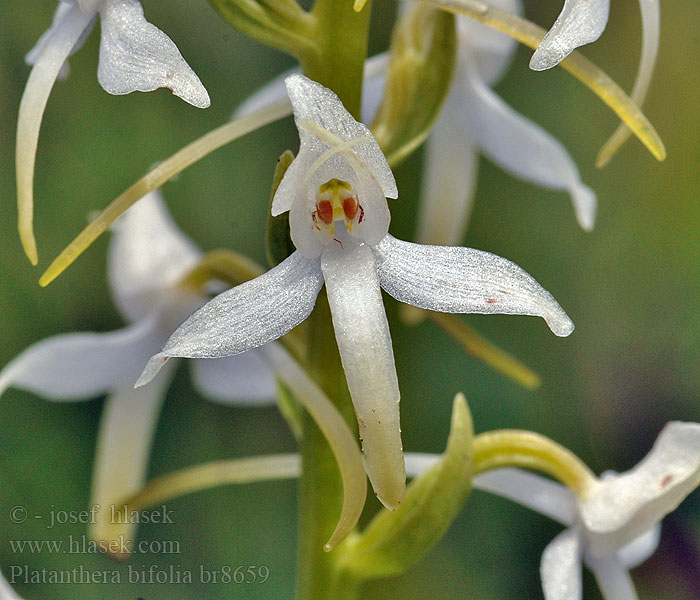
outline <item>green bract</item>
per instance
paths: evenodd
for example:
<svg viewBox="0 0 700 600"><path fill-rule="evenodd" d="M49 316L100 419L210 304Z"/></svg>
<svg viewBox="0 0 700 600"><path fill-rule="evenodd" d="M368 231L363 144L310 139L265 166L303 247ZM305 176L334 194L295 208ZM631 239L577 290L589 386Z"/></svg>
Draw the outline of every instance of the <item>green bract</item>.
<svg viewBox="0 0 700 600"><path fill-rule="evenodd" d="M391 55L383 101L371 128L390 165L394 166L402 161L425 140L443 104L449 89L455 64L456 38L454 17L448 13L425 6L415 6L408 10L395 29L392 38Z"/></svg>
<svg viewBox="0 0 700 600"><path fill-rule="evenodd" d="M349 538L340 550L343 554L340 567L360 580L399 574L416 563L433 547L446 531L459 511L471 490L473 425L471 415L463 395L458 394L454 400L450 434L444 454L434 466L420 475L408 486L404 502L396 511L383 510L376 516L363 533Z"/></svg>
<svg viewBox="0 0 700 600"><path fill-rule="evenodd" d="M312 18L293 0L209 0L210 4L226 22L250 37L265 44L297 57L309 51L314 46L310 33Z"/></svg>

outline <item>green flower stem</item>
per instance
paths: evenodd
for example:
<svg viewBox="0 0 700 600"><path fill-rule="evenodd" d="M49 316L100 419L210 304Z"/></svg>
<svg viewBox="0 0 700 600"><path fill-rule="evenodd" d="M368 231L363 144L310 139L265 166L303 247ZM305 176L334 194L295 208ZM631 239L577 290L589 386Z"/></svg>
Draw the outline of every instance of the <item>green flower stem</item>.
<svg viewBox="0 0 700 600"><path fill-rule="evenodd" d="M300 480L298 594L299 600L344 599L351 600L358 597L357 585L345 579L338 568L338 551L324 552L323 547L333 531L342 505L343 493L342 484L335 459L323 435L308 414L304 413L302 424L303 435L300 447L302 462L302 474ZM325 292L323 289L317 300L316 307L309 321L310 338L308 360L309 371L355 432L356 424L350 396L346 383L332 325L330 310Z"/></svg>
<svg viewBox="0 0 700 600"><path fill-rule="evenodd" d="M532 432L519 430L499 430L480 434L474 438L474 474L502 467L517 467L542 471L550 475L565 485L580 497L585 497L587 491L596 481L595 475L579 458L570 451L547 437Z"/></svg>
<svg viewBox="0 0 700 600"><path fill-rule="evenodd" d="M311 14L314 18L313 37L316 43L315 51L305 53L300 59L302 71L306 76L336 92L348 111L358 120L360 116L364 63L367 56L367 47L371 6L369 1L359 13L355 11L351 0L316 0Z"/></svg>
<svg viewBox="0 0 700 600"><path fill-rule="evenodd" d="M300 484L299 551L298 598L302 600L353 600L359 597L359 582L338 569L338 551L324 552L323 547L333 531L342 502L342 487L336 463L327 443L309 416L305 415L302 422L303 438L301 443L302 473ZM312 35L317 47L316 51L306 53L300 59L302 73L334 91L351 114L359 119L361 104L364 63L366 58L369 28L370 6L365 6L361 12L355 12L351 0L316 0L311 12L314 22ZM307 365L310 373L355 431L356 425L352 404L337 347L326 294L322 291L309 322L309 351Z"/></svg>

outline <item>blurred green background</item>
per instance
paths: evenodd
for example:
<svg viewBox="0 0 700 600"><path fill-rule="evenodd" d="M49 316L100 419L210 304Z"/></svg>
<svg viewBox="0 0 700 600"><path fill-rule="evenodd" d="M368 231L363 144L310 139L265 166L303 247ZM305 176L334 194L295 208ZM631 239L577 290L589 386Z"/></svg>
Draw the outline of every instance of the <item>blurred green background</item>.
<svg viewBox="0 0 700 600"><path fill-rule="evenodd" d="M592 166L597 150L617 124L614 115L584 87L561 70L536 74L526 69L530 51L520 47L510 72L497 89L508 102L555 134L569 150L600 200L596 229L588 235L577 227L568 196L523 184L482 160L475 210L465 244L497 253L517 262L551 291L578 326L571 338L554 338L541 320L501 316L468 316L465 320L541 374L543 387L530 393L473 360L431 323L411 330L398 321L395 301L387 299L402 394L402 424L405 449L441 452L447 435L452 395L466 392L478 431L508 427L534 429L575 450L595 471L629 469L647 452L665 421L700 420L700 117L697 110L700 93L700 7L692 0L663 4L659 63L645 111L666 143L669 159L659 164L633 139L605 171ZM15 229L14 139L17 108L29 71L22 58L49 24L56 3L1 0L0 9L0 195L2 199L0 274L0 366L38 339L70 331L106 331L122 327L105 287L105 235L50 287L41 290L35 282L48 263L83 226L90 211L99 210L152 165L229 118L235 106L262 83L293 64L289 58L249 40L220 20L206 2L144 1L147 18L170 35L210 92L213 107L200 112L165 91L117 97L105 94L96 81L98 37L94 32L71 61L71 78L57 83L50 97L39 142L35 187L40 268L32 268L21 252ZM296 546L295 483L288 482L211 490L170 502L176 524L142 526L141 539L180 541L181 553L137 555L131 570L212 570L243 565L268 566L271 575L263 585L19 585L16 590L27 599L289 598L293 595ZM103 402L51 403L12 389L0 401L0 563L6 576L11 565L53 569L119 570L126 582L129 569L103 556L13 552L8 540L65 539L85 534L84 526L69 525L46 529L42 520L13 525L8 515L12 506L25 506L31 515L86 507L96 429ZM560 528L544 518L477 491L444 540L410 574L366 585L366 598L497 599L541 597L538 568L542 549ZM289 118L221 149L164 186L163 193L178 223L204 249L229 246L264 262L263 240L270 182L276 158L286 147L297 149L297 133ZM276 410L219 407L197 397L183 368L168 395L157 432L150 473L156 475L212 459L294 450L294 441ZM633 573L641 598L675 600L700 598L700 494L696 491L664 524L664 534L657 554ZM602 40L583 51L628 90L633 81L641 41L637 3L613 1L610 22ZM420 151L396 171L401 200L392 203L392 233L405 239L413 233ZM378 1L371 51L386 48L395 6ZM529 18L544 25L553 22L562 2L526 3ZM600 597L592 578L586 574L585 598Z"/></svg>

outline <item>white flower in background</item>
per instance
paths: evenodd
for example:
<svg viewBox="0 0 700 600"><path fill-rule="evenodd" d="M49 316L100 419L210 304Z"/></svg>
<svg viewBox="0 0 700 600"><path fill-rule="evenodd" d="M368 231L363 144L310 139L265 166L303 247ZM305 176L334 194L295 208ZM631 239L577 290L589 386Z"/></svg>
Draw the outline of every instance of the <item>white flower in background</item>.
<svg viewBox="0 0 700 600"><path fill-rule="evenodd" d="M512 38L464 17L457 17L458 53L453 82L448 97L427 141L422 196L418 221L417 242L452 245L461 243L470 217L477 180L479 153L512 175L553 190L567 191L571 197L577 219L581 227L588 231L593 228L596 210L596 197L594 192L582 182L576 165L562 144L538 125L523 116L507 104L491 88L503 75L509 66L516 44ZM491 3L518 14L522 8L519 0L499 0Z"/></svg>
<svg viewBox="0 0 700 600"><path fill-rule="evenodd" d="M10 386L26 389L52 400L78 400L108 394L100 428L93 484L93 503L105 507L140 488L145 478L153 433L162 402L174 371L171 366L150 387L134 389L133 385L150 356L157 352L178 324L208 300L178 285L182 279L200 261L201 253L177 227L168 213L158 191L149 194L123 215L115 225L109 253L109 279L116 305L129 325L123 329L107 333L79 333L56 336L34 344L9 363L0 373L0 394ZM191 362L194 386L206 397L215 401L254 404L274 402L276 387L272 372L257 351L227 359Z"/></svg>
<svg viewBox="0 0 700 600"><path fill-rule="evenodd" d="M579 46L592 42L598 39L606 27L609 13L609 0L566 0L561 13L532 56L529 67L540 72L555 66ZM648 91L658 52L660 32L660 7L659 0L639 0L642 26L642 48L640 60L631 98L638 106L642 105ZM605 166L630 135L632 131L622 123L600 152L596 162L597 167Z"/></svg>
<svg viewBox="0 0 700 600"><path fill-rule="evenodd" d="M16 157L20 219L20 230L28 257L36 264L36 250L31 231L34 164L41 122L50 92L56 79L68 73L67 58L80 48L100 14L101 36L98 76L99 83L110 94L120 95L136 91L151 91L163 87L170 88L174 94L196 107L205 108L210 105L209 96L198 78L180 54L176 46L168 36L146 20L140 3L136 0L61 0L57 7L52 24L25 58L33 67L21 101L18 120Z"/></svg>
<svg viewBox="0 0 700 600"><path fill-rule="evenodd" d="M0 571L0 600L23 600L20 596L16 594L3 575Z"/></svg>
<svg viewBox="0 0 700 600"><path fill-rule="evenodd" d="M516 469L499 469L477 475L473 481L473 487L511 499L553 519L568 527L549 544L542 555L541 576L545 600L580 600L582 596L582 562L593 572L605 600L636 600L637 596L628 570L642 563L655 551L659 540L661 519L676 508L687 495L700 485L700 423L671 422L663 429L649 454L633 469L622 474L606 473L585 490L583 498L578 498L567 488L548 479ZM407 455L407 471L411 474L419 473L432 465L439 457L431 455Z"/></svg>
<svg viewBox="0 0 700 600"><path fill-rule="evenodd" d="M289 211L291 236L298 250L268 273L221 294L187 320L169 339L162 352L152 358L138 382L147 383L172 356L208 358L235 355L280 337L310 316L322 285L326 285L336 337L358 421L368 475L382 503L392 508L401 503L406 486L399 423L399 392L391 340L381 294L382 288L395 298L422 308L448 312L503 313L542 316L556 335L567 336L574 325L551 295L517 265L493 254L469 248L425 246L399 241L388 234L390 215L385 197L398 197L394 177L369 129L352 118L332 91L297 74L286 80L301 141L299 154L288 169L273 199L272 215Z"/></svg>

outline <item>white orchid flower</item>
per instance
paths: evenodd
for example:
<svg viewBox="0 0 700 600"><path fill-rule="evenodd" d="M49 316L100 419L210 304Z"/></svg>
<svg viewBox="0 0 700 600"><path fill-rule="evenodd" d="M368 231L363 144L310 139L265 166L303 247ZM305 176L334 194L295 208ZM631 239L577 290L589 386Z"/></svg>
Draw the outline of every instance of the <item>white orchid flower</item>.
<svg viewBox="0 0 700 600"><path fill-rule="evenodd" d="M490 253L468 248L425 246L399 241L387 233L390 218L386 197L398 197L393 175L369 129L353 119L333 92L299 74L286 79L301 142L300 152L285 174L273 200L272 215L289 211L291 236L298 250L264 275L221 294L187 320L170 338L161 352L152 358L137 384L148 383L171 357L218 357L234 355L278 338L307 318L325 281L336 337L358 421L368 475L382 503L392 508L401 503L405 489L405 475L399 424L399 392L390 334L381 295L382 288L396 299L424 308L446 312L504 313L542 316L556 335L567 336L574 325L551 295L517 265Z"/></svg>
<svg viewBox="0 0 700 600"><path fill-rule="evenodd" d="M537 475L516 469L499 469L477 475L473 481L473 487L511 499L559 522L568 527L545 548L541 563L541 577L546 600L580 600L582 596L582 562L593 572L605 600L636 600L637 596L628 570L642 563L655 551L659 540L661 519L676 508L687 495L700 485L700 423L671 422L663 429L649 454L633 469L621 474L605 473L578 498L566 487ZM422 455L407 455L407 471L413 475L428 468L440 457Z"/></svg>
<svg viewBox="0 0 700 600"><path fill-rule="evenodd" d="M479 153L512 175L553 190L567 191L571 197L577 219L582 228L589 231L593 228L597 203L595 193L582 182L576 165L562 144L538 125L523 116L508 105L490 88L501 79L509 65L517 43L512 38L465 17L456 16L458 43L458 53L454 77L447 99L426 143L425 170L416 241L429 244L457 245L462 242L471 212L477 177ZM365 66L362 115L365 122L371 122L381 103L389 60L388 54L384 53L369 59ZM239 117L281 100L285 94L282 75L251 96L236 112ZM493 5L516 14L521 14L521 0L493 0Z"/></svg>
<svg viewBox="0 0 700 600"><path fill-rule="evenodd" d="M454 77L448 97L427 141L421 206L418 221L417 242L450 245L461 243L469 220L476 186L479 154L483 155L510 174L549 189L567 191L570 195L578 222L583 229L589 231L593 228L597 204L595 193L583 183L575 163L561 143L539 126L516 111L491 89L506 71L515 50L515 41L506 35L464 17L457 17L458 53ZM520 0L497 0L493 4L516 14L521 12Z"/></svg>
<svg viewBox="0 0 700 600"><path fill-rule="evenodd" d="M20 218L20 233L29 258L36 264L36 249L32 232L32 206L34 166L40 125L50 92L56 79L68 73L67 58L80 48L100 14L101 38L98 77L99 84L110 94L121 95L136 91L151 91L163 87L170 88L174 94L196 107L205 108L211 104L206 90L169 37L155 26L146 21L141 4L136 0L60 0L52 24L25 58L33 67L20 104L17 133L16 161Z"/></svg>
<svg viewBox="0 0 700 600"><path fill-rule="evenodd" d="M108 394L99 434L93 484L93 503L106 507L143 486L155 425L165 393L174 371L171 366L151 386L134 390L133 385L150 356L159 350L174 328L192 312L206 303L207 299L177 284L200 261L201 253L176 226L157 191L151 193L124 214L115 225L109 256L109 279L116 305L129 325L123 329L107 333L78 333L56 336L34 344L9 363L0 373L0 393L12 385L54 400L77 400ZM257 405L274 401L276 386L272 372L264 358L257 351L236 357L211 361L193 361L191 365L195 387L206 397L215 401Z"/></svg>

